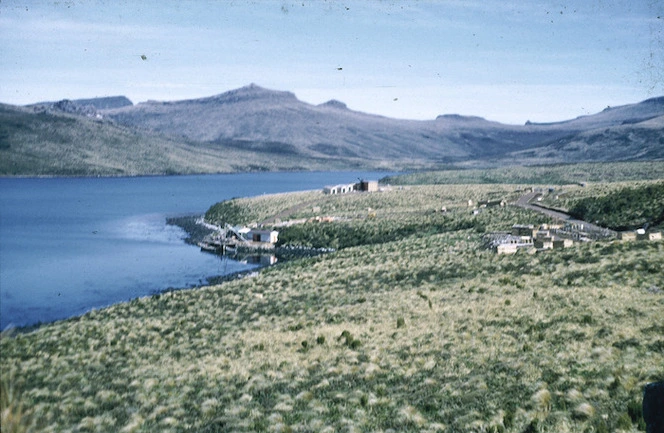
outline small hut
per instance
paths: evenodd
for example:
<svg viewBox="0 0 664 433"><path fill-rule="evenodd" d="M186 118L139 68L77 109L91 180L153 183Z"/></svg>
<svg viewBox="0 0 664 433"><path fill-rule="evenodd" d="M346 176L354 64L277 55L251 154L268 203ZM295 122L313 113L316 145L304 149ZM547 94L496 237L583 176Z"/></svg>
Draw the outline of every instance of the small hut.
<svg viewBox="0 0 664 433"><path fill-rule="evenodd" d="M367 192L377 192L378 190L378 181L372 180L361 180L357 185L357 189L358 191Z"/></svg>

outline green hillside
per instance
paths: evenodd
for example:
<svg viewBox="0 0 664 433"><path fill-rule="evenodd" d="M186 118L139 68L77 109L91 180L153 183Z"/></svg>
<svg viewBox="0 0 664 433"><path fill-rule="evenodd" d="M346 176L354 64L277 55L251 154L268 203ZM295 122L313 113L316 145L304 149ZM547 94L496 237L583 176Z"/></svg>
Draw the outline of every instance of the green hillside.
<svg viewBox="0 0 664 433"><path fill-rule="evenodd" d="M636 180L649 180L664 179L664 161L642 161L638 162L621 162L553 164L534 166L511 166L488 169L466 169L450 168L445 170L417 172L385 179L385 182L398 185L437 184L484 184L505 183L539 185L560 185L605 182L616 182Z"/></svg>
<svg viewBox="0 0 664 433"><path fill-rule="evenodd" d="M337 252L280 264L249 277L201 289L177 291L135 300L0 339L3 428L11 432L14 425L35 427L32 431L183 432L261 431L278 432L394 431L407 432L579 432L642 431L641 402L643 385L664 378L664 303L664 242L597 242L535 254L497 255L480 247L483 230L507 230L513 225L547 221L540 215L514 207L490 208L475 217L470 216L466 201L502 197L511 201L523 185L414 185L378 193L331 196L311 192L233 200L233 205L216 207L220 219L235 215L255 222L289 209L293 212L283 219L333 215L335 222L307 224L290 233L287 244L306 244L318 232L337 240ZM356 235L349 239L338 234L347 230Z"/></svg>
<svg viewBox="0 0 664 433"><path fill-rule="evenodd" d="M664 181L650 184L622 188L611 192L601 197L590 197L578 200L570 209L570 214L580 219L591 221L597 221L600 225L617 230L633 230L647 226L654 228L664 225Z"/></svg>

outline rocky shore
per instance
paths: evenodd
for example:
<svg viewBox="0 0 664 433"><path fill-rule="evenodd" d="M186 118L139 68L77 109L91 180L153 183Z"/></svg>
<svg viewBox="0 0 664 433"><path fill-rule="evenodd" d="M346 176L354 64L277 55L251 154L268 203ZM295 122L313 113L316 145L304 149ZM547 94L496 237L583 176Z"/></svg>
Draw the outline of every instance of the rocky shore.
<svg viewBox="0 0 664 433"><path fill-rule="evenodd" d="M187 237L183 239L187 243L193 245L197 245L207 236L213 233L214 229L205 224L201 224L202 216L198 215L189 215L187 216L171 217L167 218L166 222L167 224L179 227L187 233Z"/></svg>

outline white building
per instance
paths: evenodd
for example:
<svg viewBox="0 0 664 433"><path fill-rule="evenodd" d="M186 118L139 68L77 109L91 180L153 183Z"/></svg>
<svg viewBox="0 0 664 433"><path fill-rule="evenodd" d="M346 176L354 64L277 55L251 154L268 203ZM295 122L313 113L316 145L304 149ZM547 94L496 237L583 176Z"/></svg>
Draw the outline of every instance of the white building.
<svg viewBox="0 0 664 433"><path fill-rule="evenodd" d="M246 234L246 239L255 242L275 244L278 240L278 231L262 230L252 229Z"/></svg>
<svg viewBox="0 0 664 433"><path fill-rule="evenodd" d="M323 192L326 194L343 194L351 192L355 190L355 184L338 184L340 185L326 186L324 187Z"/></svg>

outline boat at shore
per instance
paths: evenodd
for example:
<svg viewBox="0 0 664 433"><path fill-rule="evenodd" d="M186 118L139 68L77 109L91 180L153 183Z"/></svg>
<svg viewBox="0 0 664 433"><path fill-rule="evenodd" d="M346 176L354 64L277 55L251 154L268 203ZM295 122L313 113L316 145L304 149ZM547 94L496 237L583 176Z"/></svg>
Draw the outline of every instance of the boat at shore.
<svg viewBox="0 0 664 433"><path fill-rule="evenodd" d="M218 241L202 241L197 244L201 249L203 251L220 254L231 253L236 253L238 245L234 244L226 243Z"/></svg>

